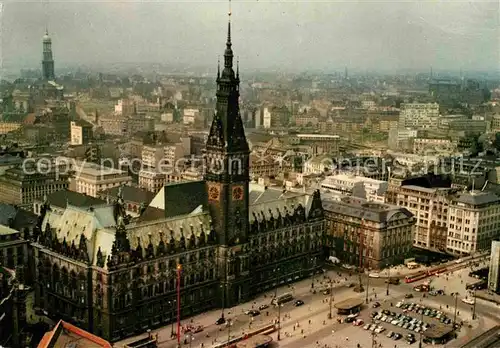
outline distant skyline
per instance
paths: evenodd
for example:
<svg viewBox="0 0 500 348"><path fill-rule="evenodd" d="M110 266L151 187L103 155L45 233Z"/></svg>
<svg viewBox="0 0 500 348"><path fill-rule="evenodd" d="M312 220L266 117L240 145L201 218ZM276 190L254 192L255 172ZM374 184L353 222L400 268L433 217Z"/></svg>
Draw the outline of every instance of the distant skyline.
<svg viewBox="0 0 500 348"><path fill-rule="evenodd" d="M365 1L361 2L311 1L244 1L232 0L233 48L243 70L262 71L278 70L287 71L323 70L327 71L342 70L346 66L351 70L428 70L431 66L436 70L500 71L500 5L498 1ZM170 64L187 67L215 67L218 57L222 56L226 37L228 1L161 1L137 2L123 1L82 1L5 2L2 11L1 56L4 69L29 68L40 68L43 36L47 25L52 40L56 70L61 66L94 65L108 65L133 62Z"/></svg>

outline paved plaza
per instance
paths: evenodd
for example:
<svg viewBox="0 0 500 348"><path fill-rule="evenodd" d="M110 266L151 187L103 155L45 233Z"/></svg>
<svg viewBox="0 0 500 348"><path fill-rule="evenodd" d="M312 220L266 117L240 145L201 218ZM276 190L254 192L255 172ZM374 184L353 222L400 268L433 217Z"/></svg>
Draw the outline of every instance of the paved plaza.
<svg viewBox="0 0 500 348"><path fill-rule="evenodd" d="M394 341L385 335L391 330L406 335L408 331L398 328L392 328L390 323L381 324L386 328L384 332L373 337L371 333L349 323L338 324L338 317L333 307L333 319L328 319L330 308L330 296L317 291L314 295L311 291L311 278L288 286L283 286L277 290L278 295L289 292L293 293L295 299L301 299L306 303L296 308L293 301L285 304L281 307L281 323L280 338L278 342L278 331L271 334L274 341L272 347L359 347L365 348L370 347L418 347L418 334L416 334L417 342L411 345L402 340ZM408 293L412 293L415 298L406 300L442 310L449 317L453 317L455 300L449 293L454 292L460 293L459 298L466 295L465 284L478 280L468 277L471 268L467 267L450 274L443 274L410 284L390 285L390 295L386 296L387 286L384 278L371 278L368 290L369 305L364 305L360 317L367 323L371 322L370 313L374 310L371 305L378 300L384 308L391 308ZM201 332L194 334L191 343L185 335L181 337L181 347L211 347L260 327L273 323L278 317L278 310L272 306L252 318L243 312L269 303L275 291L269 291L249 303L242 304L225 310L225 317L231 320L232 326L222 325L218 326L214 324L221 314L221 309L211 311L183 321L182 324L203 325L205 329ZM472 320L472 306L457 300L457 322L463 322L463 328L458 332L459 338L448 343L446 347L459 347L459 343L466 340L500 321L500 316L491 308L498 308L494 304L478 300L476 306L477 320ZM351 298L366 299L366 293L357 293L346 285L358 282L358 276L331 270L322 275L316 276L314 284L317 290L328 288L328 284L325 275L334 279L333 304ZM172 348L177 346L177 340L171 338L171 325L151 331L159 337L159 347ZM436 289L445 289L447 295L439 296L422 295L413 290L414 286L429 280ZM117 346L133 341L136 337L116 343ZM364 276L363 281L365 285L368 279Z"/></svg>

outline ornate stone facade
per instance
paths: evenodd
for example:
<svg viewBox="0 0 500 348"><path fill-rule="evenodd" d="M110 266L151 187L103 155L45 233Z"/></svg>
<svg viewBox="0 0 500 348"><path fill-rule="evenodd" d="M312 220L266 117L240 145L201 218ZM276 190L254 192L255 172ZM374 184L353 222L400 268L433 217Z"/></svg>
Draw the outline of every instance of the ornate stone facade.
<svg viewBox="0 0 500 348"><path fill-rule="evenodd" d="M319 190L313 194L289 192L249 184L249 151L239 111L239 78L232 68L232 53L229 33L225 53L224 72L218 74L217 109L208 139L205 154L207 169L204 181L167 185L157 195L137 220L125 220L125 202L120 195L114 204L83 209L70 206L62 213L52 213L49 205L44 207L34 254L36 269L36 304L55 316L72 323L111 341L176 321L177 277L177 266L182 265L180 280L181 317L185 318L218 306L228 307L247 300L279 283L292 282L309 275L321 266L324 216Z"/></svg>

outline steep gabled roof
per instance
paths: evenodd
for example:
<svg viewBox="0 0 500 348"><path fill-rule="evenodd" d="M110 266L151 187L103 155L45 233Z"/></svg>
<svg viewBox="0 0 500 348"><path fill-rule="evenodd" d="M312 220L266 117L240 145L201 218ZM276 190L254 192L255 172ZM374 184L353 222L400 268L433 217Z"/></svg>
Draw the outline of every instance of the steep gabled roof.
<svg viewBox="0 0 500 348"><path fill-rule="evenodd" d="M60 320L54 328L54 329L46 333L43 337L38 346L38 348L65 348L69 347L78 348L101 348L99 347L111 348L112 346L109 342L99 337L64 321Z"/></svg>

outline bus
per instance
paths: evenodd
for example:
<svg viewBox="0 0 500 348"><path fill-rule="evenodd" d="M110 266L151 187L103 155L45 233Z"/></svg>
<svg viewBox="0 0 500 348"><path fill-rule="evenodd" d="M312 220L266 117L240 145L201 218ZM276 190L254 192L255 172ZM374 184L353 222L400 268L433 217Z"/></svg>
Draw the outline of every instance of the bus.
<svg viewBox="0 0 500 348"><path fill-rule="evenodd" d="M288 293L281 295L271 301L271 304L275 305L280 305L282 304L293 300L293 296L291 293Z"/></svg>

